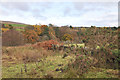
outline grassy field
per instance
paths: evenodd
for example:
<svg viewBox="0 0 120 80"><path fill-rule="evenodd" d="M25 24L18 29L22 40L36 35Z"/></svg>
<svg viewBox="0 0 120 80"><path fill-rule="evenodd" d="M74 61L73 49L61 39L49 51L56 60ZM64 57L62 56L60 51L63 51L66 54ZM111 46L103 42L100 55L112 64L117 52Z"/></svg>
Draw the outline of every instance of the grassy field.
<svg viewBox="0 0 120 80"><path fill-rule="evenodd" d="M118 76L118 70L108 69L101 68L91 67L88 72L86 72L81 76L74 74L77 71L73 69L69 70L66 71L66 69L70 66L67 64L69 64L74 62L76 58L75 54L73 54L69 53L67 57L63 58L65 52L61 51L54 51L56 52L51 51L47 51L40 48L41 49L35 49L31 47L27 46L29 47L23 46L24 47L19 46L21 47L3 47L3 55L2 59L3 63L2 70L2 78L51 78L49 77L57 78L82 78L80 77L87 78L117 78ZM24 62L26 61L23 59L32 60L28 62L25 64Z"/></svg>
<svg viewBox="0 0 120 80"><path fill-rule="evenodd" d="M72 59L75 59L70 56L65 59L62 59L62 56L58 55L60 56L52 56L52 57L50 56L44 59L40 62L36 63L32 62L34 63L30 63L26 64L27 68L27 72L24 71L24 64L18 64L12 65L9 67L3 67L3 71L2 75L3 73L3 78L9 78L7 77L16 78L14 77L18 78L22 77L23 78L27 78L25 77L29 78L31 77L32 78L37 77L41 77L41 78L46 76L49 75L56 77L54 78L63 77L63 73L62 75L61 71L56 71L56 69L60 69L61 68L63 69L67 67L68 62ZM62 64L64 65L61 66L57 66L61 64ZM21 69L23 70L21 73Z"/></svg>
<svg viewBox="0 0 120 80"><path fill-rule="evenodd" d="M16 29L16 31L26 31L23 29Z"/></svg>
<svg viewBox="0 0 120 80"><path fill-rule="evenodd" d="M14 27L26 27L28 25L20 24L10 24ZM5 26L7 25L6 23Z"/></svg>

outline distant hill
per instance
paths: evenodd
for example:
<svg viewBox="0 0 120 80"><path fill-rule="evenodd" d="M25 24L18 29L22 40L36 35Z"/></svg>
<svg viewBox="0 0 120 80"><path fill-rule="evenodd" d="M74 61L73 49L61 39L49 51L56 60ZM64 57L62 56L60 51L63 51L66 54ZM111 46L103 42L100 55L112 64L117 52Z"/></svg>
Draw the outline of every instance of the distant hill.
<svg viewBox="0 0 120 80"><path fill-rule="evenodd" d="M30 25L28 24L18 22L8 21L4 21L0 20L0 22L2 22L4 24L19 24L26 25Z"/></svg>

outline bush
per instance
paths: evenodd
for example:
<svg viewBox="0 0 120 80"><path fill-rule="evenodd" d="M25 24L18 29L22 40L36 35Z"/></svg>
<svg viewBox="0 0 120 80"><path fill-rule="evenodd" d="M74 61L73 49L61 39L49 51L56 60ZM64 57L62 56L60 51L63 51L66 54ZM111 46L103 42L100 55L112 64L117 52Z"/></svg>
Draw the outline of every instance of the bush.
<svg viewBox="0 0 120 80"><path fill-rule="evenodd" d="M4 23L3 25L2 23L2 28L6 28Z"/></svg>
<svg viewBox="0 0 120 80"><path fill-rule="evenodd" d="M51 39L49 33L49 28L47 27L43 27L45 26L41 27L45 30L40 34L40 36L47 35L49 37L49 41Z"/></svg>
<svg viewBox="0 0 120 80"><path fill-rule="evenodd" d="M73 40L72 36L69 34L64 34L63 39L63 41L71 40L69 41Z"/></svg>
<svg viewBox="0 0 120 80"><path fill-rule="evenodd" d="M88 57L89 56L81 55L77 54L76 56L76 60L71 64L70 63L68 69L67 67L68 71L71 67L75 70L76 70L78 75L81 75L88 71L89 68L97 62L93 59Z"/></svg>
<svg viewBox="0 0 120 80"><path fill-rule="evenodd" d="M37 25L34 25L34 30L39 36L41 34L43 30L42 31L41 26Z"/></svg>
<svg viewBox="0 0 120 80"><path fill-rule="evenodd" d="M5 32L2 34L2 45L5 46L14 46L23 45L24 43L24 41L23 34L17 31L13 30L9 30Z"/></svg>
<svg viewBox="0 0 120 80"><path fill-rule="evenodd" d="M24 38L26 43L34 43L38 41L39 40L39 36L37 34L34 30L26 30L24 33Z"/></svg>
<svg viewBox="0 0 120 80"><path fill-rule="evenodd" d="M25 30L30 30L28 29L33 30L34 30L34 26L29 25L25 27Z"/></svg>
<svg viewBox="0 0 120 80"><path fill-rule="evenodd" d="M116 49L112 50L112 52L115 57L115 62L118 62L116 63L120 62L120 50Z"/></svg>

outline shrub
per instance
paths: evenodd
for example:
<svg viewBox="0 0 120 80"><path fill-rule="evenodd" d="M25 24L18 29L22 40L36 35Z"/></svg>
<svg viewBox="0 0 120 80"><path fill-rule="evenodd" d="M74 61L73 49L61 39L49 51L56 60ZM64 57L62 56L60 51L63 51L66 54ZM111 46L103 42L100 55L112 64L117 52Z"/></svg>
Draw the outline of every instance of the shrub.
<svg viewBox="0 0 120 80"><path fill-rule="evenodd" d="M37 34L34 30L27 30L24 32L24 36L25 42L30 43L34 43L38 41L39 40L39 36Z"/></svg>
<svg viewBox="0 0 120 80"><path fill-rule="evenodd" d="M49 28L45 26L41 27L44 29L42 33L41 32L40 36L47 35L49 38L50 40L49 29Z"/></svg>
<svg viewBox="0 0 120 80"><path fill-rule="evenodd" d="M116 49L115 49L113 50L112 51L113 55L116 57L115 60L115 62L118 62L116 63L120 62L120 50Z"/></svg>
<svg viewBox="0 0 120 80"><path fill-rule="evenodd" d="M29 25L25 27L25 30L30 30L28 29L33 30L34 30L34 26Z"/></svg>
<svg viewBox="0 0 120 80"><path fill-rule="evenodd" d="M17 31L13 30L11 30L4 32L2 35L2 45L5 46L14 46L23 45L24 43L24 41L23 34Z"/></svg>
<svg viewBox="0 0 120 80"><path fill-rule="evenodd" d="M75 70L76 70L78 75L81 75L88 71L89 68L97 62L95 60L88 57L89 56L81 55L77 54L76 56L76 60L71 64L69 64L68 71L71 67Z"/></svg>
<svg viewBox="0 0 120 80"><path fill-rule="evenodd" d="M10 24L6 24L5 28L6 26L6 28L13 29L13 26Z"/></svg>
<svg viewBox="0 0 120 80"><path fill-rule="evenodd" d="M55 27L54 29L56 37L59 38L60 38L60 34L59 27Z"/></svg>
<svg viewBox="0 0 120 80"><path fill-rule="evenodd" d="M10 29L13 29L13 27L10 23L8 28Z"/></svg>
<svg viewBox="0 0 120 80"><path fill-rule="evenodd" d="M50 39L56 40L57 39L55 33L54 29L52 28L54 27L49 27L49 33Z"/></svg>
<svg viewBox="0 0 120 80"><path fill-rule="evenodd" d="M69 41L73 40L72 36L69 34L64 34L63 38L62 38L64 41L71 40Z"/></svg>
<svg viewBox="0 0 120 80"><path fill-rule="evenodd" d="M2 24L2 28L5 28L5 24Z"/></svg>
<svg viewBox="0 0 120 80"><path fill-rule="evenodd" d="M70 28L73 29L73 28L70 24Z"/></svg>
<svg viewBox="0 0 120 80"><path fill-rule="evenodd" d="M37 25L34 25L34 29L37 34L40 35L42 32L41 26Z"/></svg>
<svg viewBox="0 0 120 80"><path fill-rule="evenodd" d="M9 28L1 28L2 32L5 32L9 30Z"/></svg>

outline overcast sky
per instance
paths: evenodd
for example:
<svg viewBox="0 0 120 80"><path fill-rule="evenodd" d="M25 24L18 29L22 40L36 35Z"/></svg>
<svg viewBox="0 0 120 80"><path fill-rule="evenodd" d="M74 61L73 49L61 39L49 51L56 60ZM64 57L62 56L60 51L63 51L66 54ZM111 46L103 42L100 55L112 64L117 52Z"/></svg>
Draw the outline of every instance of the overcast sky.
<svg viewBox="0 0 120 80"><path fill-rule="evenodd" d="M0 4L0 20L8 21L12 21L24 23L29 24L47 24L52 23L52 24L60 26L64 25L81 26L88 26L94 25L99 27L100 26L108 26L112 27L114 26L118 26L118 3L116 2L33 2L30 3L26 2L6 2L8 3L3 2L1 3Z"/></svg>

